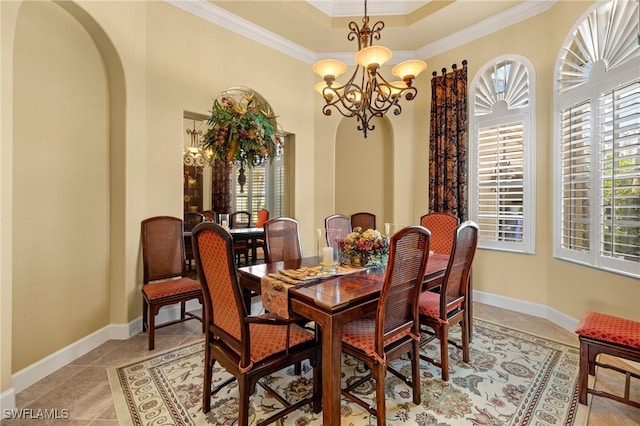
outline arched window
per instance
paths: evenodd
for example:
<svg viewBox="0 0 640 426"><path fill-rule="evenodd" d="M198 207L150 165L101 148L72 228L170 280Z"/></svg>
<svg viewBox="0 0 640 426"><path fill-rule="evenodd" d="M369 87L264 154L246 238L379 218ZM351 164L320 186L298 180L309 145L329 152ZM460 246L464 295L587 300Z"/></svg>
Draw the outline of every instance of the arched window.
<svg viewBox="0 0 640 426"><path fill-rule="evenodd" d="M554 183L554 257L640 278L640 55L638 1L611 1L606 3L599 3L577 24L564 43L557 61L555 80Z"/></svg>
<svg viewBox="0 0 640 426"><path fill-rule="evenodd" d="M493 249L530 253L535 251L535 181L533 175L535 169L534 130L535 95L533 66L527 59L517 55L509 55L493 60L480 70L472 82L471 136L470 181L470 218L480 225L479 247Z"/></svg>

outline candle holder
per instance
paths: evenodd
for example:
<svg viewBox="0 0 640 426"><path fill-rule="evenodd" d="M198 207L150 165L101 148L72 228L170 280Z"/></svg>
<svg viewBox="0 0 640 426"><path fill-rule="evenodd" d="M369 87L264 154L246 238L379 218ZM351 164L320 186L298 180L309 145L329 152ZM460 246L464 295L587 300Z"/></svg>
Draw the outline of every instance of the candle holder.
<svg viewBox="0 0 640 426"><path fill-rule="evenodd" d="M220 214L219 217L219 223L223 228L228 229L229 229L229 214Z"/></svg>
<svg viewBox="0 0 640 426"><path fill-rule="evenodd" d="M334 274L337 272L337 268L340 262L340 251L339 247L330 245L327 244L326 232L325 228L317 228L316 254L319 258L320 270L327 273Z"/></svg>

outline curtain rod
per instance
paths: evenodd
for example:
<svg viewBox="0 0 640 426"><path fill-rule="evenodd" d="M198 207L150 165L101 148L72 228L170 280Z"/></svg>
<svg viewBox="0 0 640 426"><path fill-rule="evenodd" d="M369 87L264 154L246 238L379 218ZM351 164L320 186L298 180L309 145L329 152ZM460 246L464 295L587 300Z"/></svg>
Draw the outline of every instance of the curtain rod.
<svg viewBox="0 0 640 426"><path fill-rule="evenodd" d="M462 65L466 68L467 64L467 60L466 59L462 61ZM457 70L457 66L454 62L454 64L452 64L452 70L455 71ZM441 71L444 76L446 73L446 68L442 68ZM435 77L437 76L437 72L435 71L433 71L432 76Z"/></svg>

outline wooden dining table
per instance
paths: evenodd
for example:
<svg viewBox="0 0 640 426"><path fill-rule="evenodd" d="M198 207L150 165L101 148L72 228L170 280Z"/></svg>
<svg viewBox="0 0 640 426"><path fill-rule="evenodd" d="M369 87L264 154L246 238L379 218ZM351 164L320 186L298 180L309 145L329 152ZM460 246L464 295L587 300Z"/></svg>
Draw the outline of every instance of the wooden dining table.
<svg viewBox="0 0 640 426"><path fill-rule="evenodd" d="M261 227L251 227L249 228L232 228L226 229L230 234L234 241L246 241L251 251L251 262L256 264L257 254L257 249L256 240L264 238L264 229ZM186 238L191 239L192 232L186 230L183 234L186 242Z"/></svg>
<svg viewBox="0 0 640 426"><path fill-rule="evenodd" d="M300 284L289 289L290 311L316 322L321 328L322 350L322 390L323 425L340 425L341 385L342 332L344 324L376 310L385 272L385 268L367 268L358 272ZM246 306L250 306L250 292L260 292L261 278L284 269L298 269L305 266L310 267L319 265L319 257L310 257L292 261L256 265L239 268L239 280L249 302ZM440 285L448 263L449 256L440 254L430 254L423 284L424 291Z"/></svg>

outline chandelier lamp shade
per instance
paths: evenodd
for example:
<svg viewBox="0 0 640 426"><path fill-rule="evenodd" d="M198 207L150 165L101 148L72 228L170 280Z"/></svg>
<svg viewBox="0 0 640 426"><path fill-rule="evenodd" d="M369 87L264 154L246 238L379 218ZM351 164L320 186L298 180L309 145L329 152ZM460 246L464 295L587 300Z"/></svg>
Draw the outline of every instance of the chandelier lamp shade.
<svg viewBox="0 0 640 426"><path fill-rule="evenodd" d="M352 20L348 26L350 30L347 37L349 41L358 40L358 51L355 56L356 68L353 74L345 84L335 80L347 71L347 67L343 62L333 59L322 59L314 64L313 71L322 77L323 81L316 84L314 89L322 95L326 103L323 107L323 114L329 117L334 109L345 117L355 117L358 121L358 129L367 137L368 131L374 130L375 126L370 122L373 117L382 117L391 109L396 116L402 112L400 101L403 97L408 101L413 100L417 94L417 90L413 85L415 78L428 67L422 60L410 60L399 63L392 68L392 74L401 80L389 82L379 72L380 68L392 59L392 51L386 47L373 45L373 40L379 40L381 31L384 27L384 22L378 21L370 28L367 13L367 4L365 0L362 29Z"/></svg>

